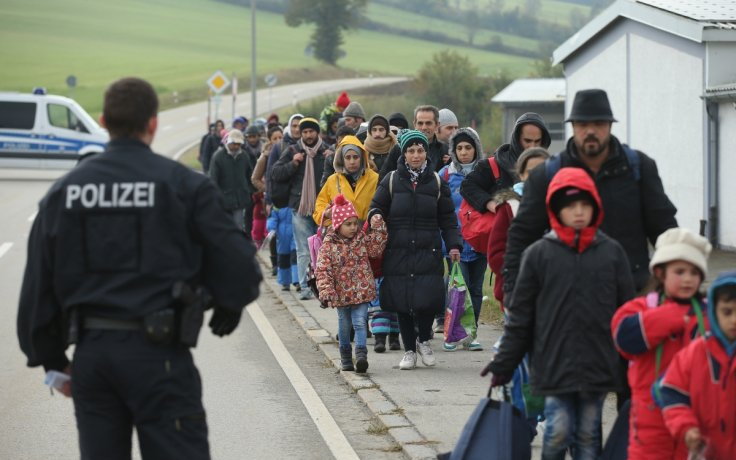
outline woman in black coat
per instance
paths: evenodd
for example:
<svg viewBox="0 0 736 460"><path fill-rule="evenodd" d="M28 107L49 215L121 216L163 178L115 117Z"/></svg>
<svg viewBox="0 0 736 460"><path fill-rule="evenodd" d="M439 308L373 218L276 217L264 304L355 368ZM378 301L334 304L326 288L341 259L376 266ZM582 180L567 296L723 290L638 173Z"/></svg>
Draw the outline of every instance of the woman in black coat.
<svg viewBox="0 0 736 460"><path fill-rule="evenodd" d="M441 237L450 250L449 255L453 261L459 260L462 244L450 191L446 183L442 182L427 157L428 142L423 133L413 130L408 130L400 133L401 156L395 172L387 174L380 183L371 204L371 213L380 213L388 224L388 241L382 265L384 279L380 291L380 305L383 310L397 313L405 354L400 364L400 369L413 369L416 365L418 351L425 366L434 366L435 360L429 342L434 316L443 310L445 302L444 268Z"/></svg>

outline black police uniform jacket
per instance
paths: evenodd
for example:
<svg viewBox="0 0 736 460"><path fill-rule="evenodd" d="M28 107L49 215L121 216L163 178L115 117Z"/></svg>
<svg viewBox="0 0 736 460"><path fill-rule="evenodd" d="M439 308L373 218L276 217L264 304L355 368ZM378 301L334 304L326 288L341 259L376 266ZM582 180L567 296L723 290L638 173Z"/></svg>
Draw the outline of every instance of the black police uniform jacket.
<svg viewBox="0 0 736 460"><path fill-rule="evenodd" d="M634 287L626 256L621 245L597 229L606 212L594 214L595 222L590 226L578 231L570 227L564 227L552 211L547 211L553 230L530 246L524 253L516 289L507 307L508 319L500 347L491 364L491 373L510 376L526 354L530 353L530 383L536 395L550 395L577 392L605 392L622 390L624 385L619 354L615 348L610 330L611 319L619 306L634 297ZM568 186L573 186L586 190L594 197L599 210L602 203L592 182L578 168L564 168L554 177L547 195L547 203L554 192Z"/></svg>
<svg viewBox="0 0 736 460"><path fill-rule="evenodd" d="M64 316L73 307L79 308L81 313L110 318L132 320L172 305L172 284L180 280L198 283L208 288L218 306L237 312L257 297L261 273L254 259L255 249L237 229L224 208L220 193L209 179L174 161L153 153L148 146L136 140L111 140L105 152L88 159L53 184L41 202L29 238L27 263L20 295L17 329L21 349L28 356L28 366L44 365L47 369L62 369L67 365Z"/></svg>
<svg viewBox="0 0 736 460"><path fill-rule="evenodd" d="M618 139L611 135L609 155L598 173L594 174L579 158L572 137L568 142L565 150L560 153L562 167L576 167L584 169L594 180L605 211L605 218L599 228L622 245L628 257L636 288L642 289L649 277L648 266L649 259L648 242L654 245L658 236L666 230L677 226L676 209L665 193L655 161L640 151L636 151L640 161L640 179L636 180L632 169ZM508 294L513 291L522 251L542 236L549 227L549 221L545 208L545 196L549 182L545 167L541 166L531 171L524 187L524 196L517 214L510 227L504 269L504 292Z"/></svg>
<svg viewBox="0 0 736 460"><path fill-rule="evenodd" d="M417 312L439 313L443 310L445 301L444 268L441 237L448 248L463 249L449 186L442 180L440 188L430 160L414 188L402 155L399 160L396 173L387 175L380 183L372 201L370 215L377 210L386 220L388 231L388 239L382 266L384 279L379 292L380 305L383 310L402 313ZM393 179L393 194L389 183Z"/></svg>
<svg viewBox="0 0 736 460"><path fill-rule="evenodd" d="M289 185L289 192L288 207L296 210L299 208L305 171L306 167L307 155L300 140L285 150L274 166L271 175L271 180L281 184L273 184L272 187L282 186L287 182ZM313 168L315 179L314 179L316 194L319 193L321 180L323 172L325 157L329 152L329 145L323 142L313 159ZM296 153L303 153L305 158L296 165L292 162L293 158Z"/></svg>

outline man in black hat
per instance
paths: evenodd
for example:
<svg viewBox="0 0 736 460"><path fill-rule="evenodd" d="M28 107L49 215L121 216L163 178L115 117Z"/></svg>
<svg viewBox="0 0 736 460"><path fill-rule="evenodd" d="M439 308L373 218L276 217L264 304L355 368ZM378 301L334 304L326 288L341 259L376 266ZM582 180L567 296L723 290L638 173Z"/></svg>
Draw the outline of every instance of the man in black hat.
<svg viewBox="0 0 736 460"><path fill-rule="evenodd" d="M510 229L504 268L504 292L507 297L512 293L523 250L542 236L550 226L545 208L545 199L548 185L552 176L562 167L577 167L585 169L594 180L601 196L605 213L601 229L624 247L628 257L637 290L642 289L649 277L648 268L649 255L647 242L655 243L658 236L668 228L677 227L676 209L665 193L655 161L642 152L631 149L621 143L611 132L612 123L616 121L613 116L606 92L599 89L587 89L576 93L571 112L566 122L572 122L573 136L559 155L547 161L545 167L532 170L524 188L524 198Z"/></svg>

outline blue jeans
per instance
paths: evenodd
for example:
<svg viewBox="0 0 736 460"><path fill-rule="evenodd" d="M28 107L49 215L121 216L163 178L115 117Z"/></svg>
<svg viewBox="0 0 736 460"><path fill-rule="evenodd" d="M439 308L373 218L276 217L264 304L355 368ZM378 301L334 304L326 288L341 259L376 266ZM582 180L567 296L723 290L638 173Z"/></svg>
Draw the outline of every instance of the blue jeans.
<svg viewBox="0 0 736 460"><path fill-rule="evenodd" d="M482 256L470 262L460 262L460 269L468 289L473 307L475 316L476 326L478 322L482 306L483 288L484 277L487 269L487 260ZM444 312L436 317L440 323L444 323ZM447 262L448 271L452 266L452 262L448 257ZM446 277L445 284L449 281Z"/></svg>
<svg viewBox="0 0 736 460"><path fill-rule="evenodd" d="M367 325L367 315L369 303L363 303L361 304L337 308L339 324L339 346L342 348L350 348L350 332L351 326L355 330L355 334L354 338L356 347L366 347Z"/></svg>
<svg viewBox="0 0 736 460"><path fill-rule="evenodd" d="M304 289L308 289L306 281L306 274L308 266L311 261L307 239L316 233L317 227L312 217L299 215L297 211L292 209L292 220L293 232L296 245L298 273L300 286Z"/></svg>
<svg viewBox="0 0 736 460"><path fill-rule="evenodd" d="M601 420L605 393L577 392L545 397L544 413L546 421L542 453L542 460L564 460L568 447L573 447L573 460L595 460L600 456L601 444Z"/></svg>

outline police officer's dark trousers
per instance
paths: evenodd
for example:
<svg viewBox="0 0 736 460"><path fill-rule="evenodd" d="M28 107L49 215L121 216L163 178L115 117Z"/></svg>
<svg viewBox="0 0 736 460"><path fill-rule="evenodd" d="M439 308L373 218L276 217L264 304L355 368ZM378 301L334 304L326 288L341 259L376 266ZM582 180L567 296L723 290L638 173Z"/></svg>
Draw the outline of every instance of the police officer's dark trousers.
<svg viewBox="0 0 736 460"><path fill-rule="evenodd" d="M82 460L104 460L130 459L132 428L136 428L143 459L210 459L205 413L201 400L201 381L189 349L181 345L151 344L141 331L109 330L86 330L77 345L72 366L73 394Z"/></svg>

